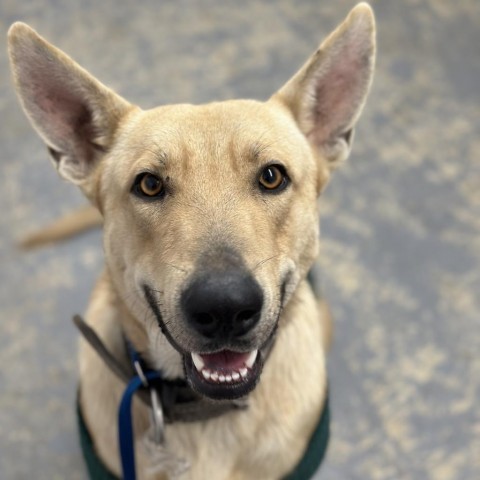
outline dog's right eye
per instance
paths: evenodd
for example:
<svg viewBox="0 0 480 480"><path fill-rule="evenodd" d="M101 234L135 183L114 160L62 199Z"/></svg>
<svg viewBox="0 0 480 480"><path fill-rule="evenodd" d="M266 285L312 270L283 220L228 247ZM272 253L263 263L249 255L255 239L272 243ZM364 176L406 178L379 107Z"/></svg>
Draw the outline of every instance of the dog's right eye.
<svg viewBox="0 0 480 480"><path fill-rule="evenodd" d="M136 177L132 190L135 194L141 197L153 198L162 196L164 193L164 188L163 181L157 176L147 172L140 174Z"/></svg>

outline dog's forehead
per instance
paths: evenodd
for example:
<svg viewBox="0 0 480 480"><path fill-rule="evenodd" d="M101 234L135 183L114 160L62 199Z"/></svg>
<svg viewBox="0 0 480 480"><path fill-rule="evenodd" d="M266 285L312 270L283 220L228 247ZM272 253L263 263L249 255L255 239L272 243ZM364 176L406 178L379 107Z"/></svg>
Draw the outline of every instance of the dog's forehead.
<svg viewBox="0 0 480 480"><path fill-rule="evenodd" d="M260 156L267 161L269 156L273 159L286 161L299 155L308 155L309 149L304 137L289 114L278 105L272 102L261 102L245 100L235 100L204 105L178 105L166 106L140 112L131 120L123 132L122 149L132 159L139 159L153 154L156 158L197 161L201 163L216 162L222 159L238 160L248 158L254 159Z"/></svg>

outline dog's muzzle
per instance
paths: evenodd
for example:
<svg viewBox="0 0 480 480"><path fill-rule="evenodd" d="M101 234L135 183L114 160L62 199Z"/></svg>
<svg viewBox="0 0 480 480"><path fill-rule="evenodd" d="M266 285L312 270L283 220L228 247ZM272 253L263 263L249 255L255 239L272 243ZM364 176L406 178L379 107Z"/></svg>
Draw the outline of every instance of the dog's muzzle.
<svg viewBox="0 0 480 480"><path fill-rule="evenodd" d="M261 322L266 309L263 290L238 253L229 248L219 248L200 257L199 261L194 272L180 293L178 305L181 315L174 325L170 322L164 323L160 304L155 297L154 290L145 285L144 289L146 297L157 318L160 328L175 349L182 354L187 379L193 389L202 395L214 399L235 399L246 395L255 387L258 381L276 329L275 317L266 322Z"/></svg>
<svg viewBox="0 0 480 480"><path fill-rule="evenodd" d="M236 265L222 270L209 269L196 276L184 291L181 297L181 305L184 316L190 328L208 345L219 345L212 352L208 347L205 351L193 352L185 360L187 375L193 386L198 392L211 398L223 399L243 396L253 389L257 382L261 371L262 361L258 349L244 351L253 340L244 340L257 325L260 319L264 300L263 293L257 281L246 269Z"/></svg>

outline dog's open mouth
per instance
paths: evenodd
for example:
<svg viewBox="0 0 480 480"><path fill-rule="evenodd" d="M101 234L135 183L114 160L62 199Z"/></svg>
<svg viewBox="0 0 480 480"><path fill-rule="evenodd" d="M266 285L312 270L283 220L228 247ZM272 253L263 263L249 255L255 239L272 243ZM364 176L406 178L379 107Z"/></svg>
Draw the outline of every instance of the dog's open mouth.
<svg viewBox="0 0 480 480"><path fill-rule="evenodd" d="M192 360L197 372L201 373L206 381L212 383L234 383L243 382L248 376L254 364L259 350L255 350L249 353L239 353L227 350L224 350L217 353L201 355L203 354L192 353Z"/></svg>
<svg viewBox="0 0 480 480"><path fill-rule="evenodd" d="M194 389L201 394L214 399L232 399L241 397L253 390L259 378L262 368L261 354L257 349L250 352L237 352L229 350L223 350L218 352L205 354L199 353L193 353L185 357L185 364L187 375Z"/></svg>

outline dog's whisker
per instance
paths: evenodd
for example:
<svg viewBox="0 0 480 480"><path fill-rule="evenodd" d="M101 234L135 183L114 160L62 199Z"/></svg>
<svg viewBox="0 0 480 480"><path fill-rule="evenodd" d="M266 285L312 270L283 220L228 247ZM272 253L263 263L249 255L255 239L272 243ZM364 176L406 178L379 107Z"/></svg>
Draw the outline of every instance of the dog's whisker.
<svg viewBox="0 0 480 480"><path fill-rule="evenodd" d="M280 253L264 259L260 261L253 267L252 271L256 271L257 269L258 268L262 266L268 262L282 255Z"/></svg>

